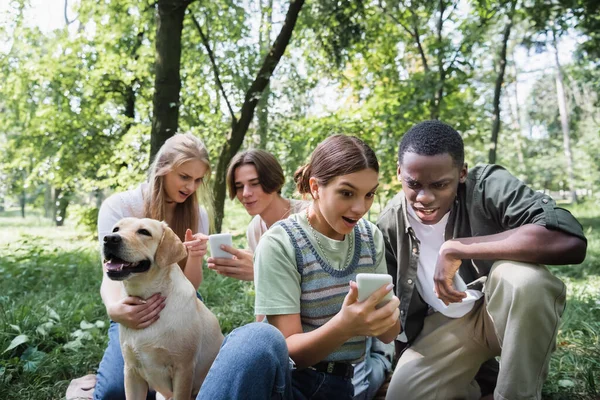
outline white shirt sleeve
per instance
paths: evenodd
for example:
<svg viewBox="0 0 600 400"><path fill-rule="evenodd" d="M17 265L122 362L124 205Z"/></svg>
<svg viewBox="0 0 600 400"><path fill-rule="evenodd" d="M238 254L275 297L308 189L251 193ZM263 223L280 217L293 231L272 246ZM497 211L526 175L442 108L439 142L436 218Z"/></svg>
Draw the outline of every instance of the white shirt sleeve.
<svg viewBox="0 0 600 400"><path fill-rule="evenodd" d="M104 237L111 232L114 225L121 219L125 217L124 210L125 208L122 201L121 193L116 193L105 200L102 204L99 210L97 228L98 226L98 239L101 245L102 245Z"/></svg>
<svg viewBox="0 0 600 400"><path fill-rule="evenodd" d="M255 215L248 226L247 231L247 239L249 248L255 253L259 241L261 237L266 231L266 226L263 226L264 224L260 215Z"/></svg>
<svg viewBox="0 0 600 400"><path fill-rule="evenodd" d="M200 233L207 235L209 234L209 219L207 211L202 207L200 207L199 211L198 228L197 232Z"/></svg>

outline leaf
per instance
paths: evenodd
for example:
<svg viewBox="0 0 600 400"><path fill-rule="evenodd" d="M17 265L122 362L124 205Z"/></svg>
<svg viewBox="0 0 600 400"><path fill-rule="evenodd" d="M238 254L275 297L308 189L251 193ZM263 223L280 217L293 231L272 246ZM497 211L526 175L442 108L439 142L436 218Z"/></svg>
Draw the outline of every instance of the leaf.
<svg viewBox="0 0 600 400"><path fill-rule="evenodd" d="M105 322L101 320L97 320L96 322L95 320L95 325L96 327L101 329L105 327Z"/></svg>
<svg viewBox="0 0 600 400"><path fill-rule="evenodd" d="M80 322L80 328L84 330L86 330L91 329L95 327L95 325L84 320Z"/></svg>
<svg viewBox="0 0 600 400"><path fill-rule="evenodd" d="M15 348L20 345L29 341L29 337L27 335L21 334L16 337L12 340L10 344L3 352L3 354Z"/></svg>
<svg viewBox="0 0 600 400"><path fill-rule="evenodd" d="M28 347L22 355L20 360L24 361L23 370L27 372L35 372L41 362L45 358L46 353L38 350L36 345L36 347Z"/></svg>
<svg viewBox="0 0 600 400"><path fill-rule="evenodd" d="M75 340L90 340L93 338L92 334L88 331L84 331L80 329L79 329L70 334L73 337L77 339Z"/></svg>
<svg viewBox="0 0 600 400"><path fill-rule="evenodd" d="M44 305L45 310L47 311L50 318L53 319L58 322L60 321L60 317L56 311L50 307L46 305Z"/></svg>
<svg viewBox="0 0 600 400"><path fill-rule="evenodd" d="M17 325L10 324L10 327L16 331L16 332L21 333L21 330L19 326Z"/></svg>
<svg viewBox="0 0 600 400"><path fill-rule="evenodd" d="M48 333L48 329L49 330L56 324L52 321L48 321L42 324L37 327L36 332L44 336Z"/></svg>
<svg viewBox="0 0 600 400"><path fill-rule="evenodd" d="M567 379L563 379L558 381L558 385L562 387L574 387L575 385L575 383L571 380Z"/></svg>
<svg viewBox="0 0 600 400"><path fill-rule="evenodd" d="M82 347L84 345L80 342L82 341L78 338L78 339L71 341L67 343L63 346L65 349L76 350Z"/></svg>

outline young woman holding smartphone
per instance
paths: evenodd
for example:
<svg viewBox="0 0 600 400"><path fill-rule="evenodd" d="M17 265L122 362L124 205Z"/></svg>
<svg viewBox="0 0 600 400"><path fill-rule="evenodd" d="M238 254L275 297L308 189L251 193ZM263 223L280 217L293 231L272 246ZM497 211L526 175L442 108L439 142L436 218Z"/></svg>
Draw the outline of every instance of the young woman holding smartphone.
<svg viewBox="0 0 600 400"><path fill-rule="evenodd" d="M391 342L399 332L398 308L399 300L395 296L383 308L375 308L392 289L392 285L382 287L364 302L357 302L356 273L387 273L382 233L372 224L362 218L371 207L378 184L379 165L373 150L356 137L335 135L320 143L312 154L310 162L296 172L295 179L299 192L312 197L313 201L307 209L276 224L262 237L255 254L256 313L267 315L267 323L254 323L235 330L227 337L198 395L197 399L228 399L233 398L262 399L276 397L287 399L352 399L354 392L352 383L353 365L364 358L366 336L378 337L384 342ZM226 386L221 383L233 374Z"/></svg>

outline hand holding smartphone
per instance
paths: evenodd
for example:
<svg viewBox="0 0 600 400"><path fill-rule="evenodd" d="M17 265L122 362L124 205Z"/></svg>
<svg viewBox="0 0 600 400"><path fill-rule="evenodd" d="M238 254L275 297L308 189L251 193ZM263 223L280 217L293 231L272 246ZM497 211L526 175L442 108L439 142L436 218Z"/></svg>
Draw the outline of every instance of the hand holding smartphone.
<svg viewBox="0 0 600 400"><path fill-rule="evenodd" d="M358 289L358 301L360 302L364 301L372 294L383 286L386 286L392 283L392 276L388 274L360 273L356 275L356 281ZM393 295L393 291L389 291L385 296L381 302L375 308L380 308L392 299Z"/></svg>
<svg viewBox="0 0 600 400"><path fill-rule="evenodd" d="M233 258L233 255L221 249L221 245L225 245L232 246L232 237L231 233L221 233L219 234L215 234L209 235L209 240L211 255L211 257L216 258L229 258L229 259Z"/></svg>

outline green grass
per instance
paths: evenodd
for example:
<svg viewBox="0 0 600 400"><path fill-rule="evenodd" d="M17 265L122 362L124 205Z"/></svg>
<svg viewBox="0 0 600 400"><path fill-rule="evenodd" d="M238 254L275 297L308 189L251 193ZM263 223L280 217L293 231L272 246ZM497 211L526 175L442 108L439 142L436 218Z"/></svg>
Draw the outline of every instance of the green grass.
<svg viewBox="0 0 600 400"><path fill-rule="evenodd" d="M2 399L63 399L69 380L95 371L106 346L108 321L99 293L101 274L97 242L89 240L89 234L68 224L62 228L53 227L50 222L34 214L23 219L13 212L0 214L0 391ZM599 399L600 393L600 211L589 203L572 209L584 226L589 240L587 259L582 265L552 267L553 272L566 282L568 289L568 303L558 336L558 347L552 358L549 377L544 388L544 399ZM254 293L252 284L222 277L205 268L201 292L210 308L217 315L224 333L253 320L252 310ZM237 203L227 202L223 230L233 233L235 245L245 247L245 230L250 218ZM375 209L370 219L374 221L377 213Z"/></svg>
<svg viewBox="0 0 600 400"><path fill-rule="evenodd" d="M544 387L544 395L550 399L600 399L600 210L592 201L584 204L571 207L571 211L583 225L588 242L587 256L583 264L574 266L552 266L550 270L565 282L568 287L566 312L563 316L557 339L557 349L552 358L550 368L549 377Z"/></svg>

